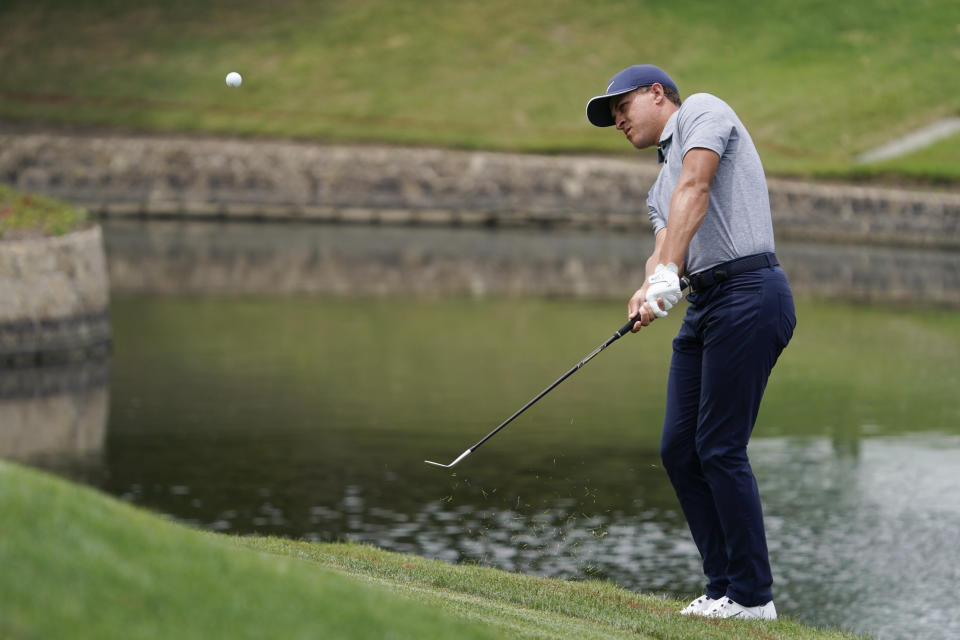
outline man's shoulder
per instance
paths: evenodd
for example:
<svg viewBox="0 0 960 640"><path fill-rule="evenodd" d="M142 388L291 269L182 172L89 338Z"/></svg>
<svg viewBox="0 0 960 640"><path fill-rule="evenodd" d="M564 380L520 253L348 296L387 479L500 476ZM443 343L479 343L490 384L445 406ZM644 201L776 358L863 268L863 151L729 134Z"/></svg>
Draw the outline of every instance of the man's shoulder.
<svg viewBox="0 0 960 640"><path fill-rule="evenodd" d="M723 100L711 94L705 93L696 93L688 97L682 104L677 114L676 127L682 138L692 135L694 131L713 130L722 130L729 131L731 127L739 127L739 118L732 108Z"/></svg>
<svg viewBox="0 0 960 640"><path fill-rule="evenodd" d="M715 95L707 93L694 93L682 102L680 109L684 114L692 112L698 112L714 110L732 110L730 106L724 101Z"/></svg>

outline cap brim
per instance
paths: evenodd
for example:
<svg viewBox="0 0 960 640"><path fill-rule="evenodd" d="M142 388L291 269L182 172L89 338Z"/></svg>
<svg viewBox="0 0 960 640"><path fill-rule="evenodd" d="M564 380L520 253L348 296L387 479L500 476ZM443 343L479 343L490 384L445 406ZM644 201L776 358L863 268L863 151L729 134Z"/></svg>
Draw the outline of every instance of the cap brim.
<svg viewBox="0 0 960 640"><path fill-rule="evenodd" d="M592 98L587 104L586 109L586 116L590 123L598 127L606 127L613 126L615 123L610 110L610 99L627 93L635 89L631 88L616 93L606 94Z"/></svg>

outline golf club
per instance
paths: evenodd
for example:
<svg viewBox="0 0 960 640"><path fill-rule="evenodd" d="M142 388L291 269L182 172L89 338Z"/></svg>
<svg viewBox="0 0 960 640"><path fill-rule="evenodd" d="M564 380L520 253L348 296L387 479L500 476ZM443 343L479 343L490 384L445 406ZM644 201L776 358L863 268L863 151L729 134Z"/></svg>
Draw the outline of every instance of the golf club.
<svg viewBox="0 0 960 640"><path fill-rule="evenodd" d="M477 449L530 407L578 370L608 346L629 332L640 316L638 314L632 318L603 343L582 359L574 366L523 406L493 430L475 444L467 449L449 464L444 464L428 460L423 461L431 465L444 468L452 468ZM684 276L680 280L681 292L689 286L689 280Z"/></svg>

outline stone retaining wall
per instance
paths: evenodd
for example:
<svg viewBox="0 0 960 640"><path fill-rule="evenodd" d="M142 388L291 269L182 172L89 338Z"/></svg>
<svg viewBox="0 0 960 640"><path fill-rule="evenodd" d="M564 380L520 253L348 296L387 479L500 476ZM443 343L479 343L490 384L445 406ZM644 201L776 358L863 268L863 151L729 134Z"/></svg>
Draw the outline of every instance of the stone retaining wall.
<svg viewBox="0 0 960 640"><path fill-rule="evenodd" d="M95 227L58 237L14 240L0 240L0 364L32 364L38 362L69 360L105 350L110 343L109 288L101 228Z"/></svg>
<svg viewBox="0 0 960 640"><path fill-rule="evenodd" d="M19 188L59 196L108 216L308 220L390 224L497 226L530 226L564 228L649 229L644 202L658 168L644 155L631 160L575 156L551 156L404 148L331 146L292 142L165 136L105 136L0 132L0 179ZM776 231L779 239L960 249L960 194L769 180Z"/></svg>
<svg viewBox="0 0 960 640"><path fill-rule="evenodd" d="M650 237L644 202L658 168L644 155L627 160L401 148L328 146L293 142L166 136L106 136L0 132L0 179L21 188L62 197L104 215L112 231L108 241L111 276L119 292L403 294L485 293L620 297L641 278ZM779 254L798 293L894 302L911 299L960 306L960 194L769 181ZM23 341L23 332L54 335L65 326L7 322L6 335ZM293 229L188 223L202 221L284 220ZM93 308L77 317L88 335L103 335L105 317ZM184 220L187 224L155 230L116 226L125 220ZM315 221L344 224L300 225Z"/></svg>

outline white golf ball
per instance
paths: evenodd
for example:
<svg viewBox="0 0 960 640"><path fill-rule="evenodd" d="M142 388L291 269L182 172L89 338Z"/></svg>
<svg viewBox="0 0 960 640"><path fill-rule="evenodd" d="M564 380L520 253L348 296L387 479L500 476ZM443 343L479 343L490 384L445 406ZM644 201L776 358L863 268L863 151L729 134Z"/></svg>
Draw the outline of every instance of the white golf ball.
<svg viewBox="0 0 960 640"><path fill-rule="evenodd" d="M231 87L239 87L242 82L242 78L240 74L236 72L229 72L226 77L226 84Z"/></svg>

